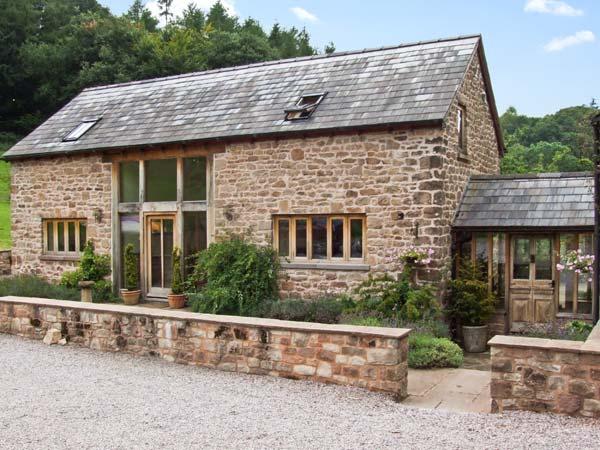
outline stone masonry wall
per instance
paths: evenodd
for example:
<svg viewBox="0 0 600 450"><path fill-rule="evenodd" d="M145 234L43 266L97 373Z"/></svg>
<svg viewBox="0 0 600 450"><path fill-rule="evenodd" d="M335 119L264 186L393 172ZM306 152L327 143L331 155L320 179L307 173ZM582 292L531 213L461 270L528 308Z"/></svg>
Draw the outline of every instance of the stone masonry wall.
<svg viewBox="0 0 600 450"><path fill-rule="evenodd" d="M495 336L489 343L491 347L492 369L491 395L492 399L492 411L499 412L506 410L525 410L539 412L548 412L589 417L600 417L600 325L597 325L594 332L585 343L579 342L509 336Z"/></svg>
<svg viewBox="0 0 600 450"><path fill-rule="evenodd" d="M42 258L43 241L42 219L53 219L70 218L87 219L87 237L94 241L98 253L110 254L111 248L111 164L103 163L100 156L80 156L66 157L61 157L15 161L11 163L11 214L13 243L12 248L12 262L13 274L37 274L53 280L58 279L63 271L72 269L77 262ZM102 215L100 223L96 219L96 211L100 211Z"/></svg>
<svg viewBox="0 0 600 450"><path fill-rule="evenodd" d="M471 66L443 127L433 128L407 128L384 132L254 142L228 145L226 153L215 155L215 229L219 232L227 231L241 233L249 231L255 242L268 245L272 242L272 214L308 214L361 213L367 216L366 263L374 273L398 271L396 257L403 248L413 244L433 247L435 251L434 262L429 269L420 269L419 278L434 280L449 273L451 223L470 174L497 173L499 165L498 147L488 106L483 96L485 92L479 62L476 58ZM350 290L367 277L369 271L325 270L294 268L285 270L281 285L284 296L317 297ZM468 113L468 159L458 161L457 156L456 110L459 100L466 106ZM404 213L404 219L398 219L398 213Z"/></svg>
<svg viewBox="0 0 600 450"><path fill-rule="evenodd" d="M102 351L122 352L142 356L152 356L179 363L213 368L221 370L348 385L389 393L399 400L407 396L407 374L408 330L300 323L266 319L205 315L179 311L157 310L119 305L104 305L52 300L6 297L0 299L0 332L13 334L52 343L64 338L70 344Z"/></svg>
<svg viewBox="0 0 600 450"><path fill-rule="evenodd" d="M5 251L0 251L0 276L4 276L11 275L11 251L9 250L3 250Z"/></svg>

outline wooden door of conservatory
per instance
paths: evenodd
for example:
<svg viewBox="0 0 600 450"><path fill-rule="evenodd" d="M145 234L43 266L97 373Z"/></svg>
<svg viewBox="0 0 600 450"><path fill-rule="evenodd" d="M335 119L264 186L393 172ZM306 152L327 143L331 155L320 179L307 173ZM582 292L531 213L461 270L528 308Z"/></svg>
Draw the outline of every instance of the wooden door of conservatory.
<svg viewBox="0 0 600 450"><path fill-rule="evenodd" d="M147 215L145 219L146 225L146 264L147 294L151 297L166 297L169 292L172 279L172 254L174 243L175 214L167 215Z"/></svg>
<svg viewBox="0 0 600 450"><path fill-rule="evenodd" d="M535 236L516 236L512 237L511 255L510 304L511 331L520 331L529 323L544 323L552 320L554 316L554 284L553 239L551 235L537 235Z"/></svg>

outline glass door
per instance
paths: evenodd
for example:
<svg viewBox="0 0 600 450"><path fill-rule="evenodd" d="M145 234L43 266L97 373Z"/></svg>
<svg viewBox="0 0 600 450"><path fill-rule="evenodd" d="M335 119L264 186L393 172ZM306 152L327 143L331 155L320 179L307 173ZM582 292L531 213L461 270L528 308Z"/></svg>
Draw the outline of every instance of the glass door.
<svg viewBox="0 0 600 450"><path fill-rule="evenodd" d="M148 296L166 297L170 290L172 278L172 254L174 243L174 229L175 215L163 215L159 216L146 216L147 252L146 265Z"/></svg>

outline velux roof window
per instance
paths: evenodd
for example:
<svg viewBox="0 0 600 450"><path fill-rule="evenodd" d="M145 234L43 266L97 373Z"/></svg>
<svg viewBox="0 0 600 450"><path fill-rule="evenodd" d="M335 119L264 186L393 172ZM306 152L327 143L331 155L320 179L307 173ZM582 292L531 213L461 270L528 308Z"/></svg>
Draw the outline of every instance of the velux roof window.
<svg viewBox="0 0 600 450"><path fill-rule="evenodd" d="M75 141L82 137L85 133L91 129L101 118L94 118L92 119L85 119L75 127L68 133L62 138L63 142Z"/></svg>
<svg viewBox="0 0 600 450"><path fill-rule="evenodd" d="M318 93L302 95L296 103L294 107L288 108L284 110L285 114L285 120L288 121L308 119L316 109L327 93Z"/></svg>

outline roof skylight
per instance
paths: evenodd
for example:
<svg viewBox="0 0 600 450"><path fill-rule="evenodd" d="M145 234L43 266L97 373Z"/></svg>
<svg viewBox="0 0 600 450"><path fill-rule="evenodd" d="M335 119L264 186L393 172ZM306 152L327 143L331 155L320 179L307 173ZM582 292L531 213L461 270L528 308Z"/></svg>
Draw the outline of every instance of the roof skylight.
<svg viewBox="0 0 600 450"><path fill-rule="evenodd" d="M88 119L84 120L75 127L67 134L62 138L63 142L74 141L78 140L80 138L96 124L101 118L95 118L93 119Z"/></svg>
<svg viewBox="0 0 600 450"><path fill-rule="evenodd" d="M288 121L308 119L316 109L327 93L323 92L324 93L318 93L302 95L296 103L294 107L285 109L285 120Z"/></svg>

